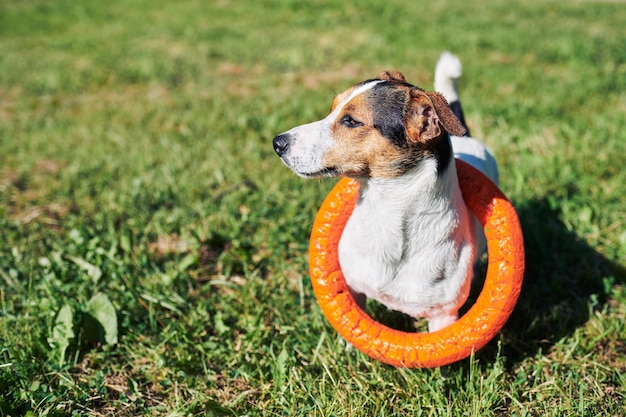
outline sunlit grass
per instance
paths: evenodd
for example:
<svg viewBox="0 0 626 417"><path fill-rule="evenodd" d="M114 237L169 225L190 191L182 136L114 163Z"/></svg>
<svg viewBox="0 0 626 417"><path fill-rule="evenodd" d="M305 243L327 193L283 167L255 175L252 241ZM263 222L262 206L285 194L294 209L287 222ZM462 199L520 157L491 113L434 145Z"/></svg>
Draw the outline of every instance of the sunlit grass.
<svg viewBox="0 0 626 417"><path fill-rule="evenodd" d="M623 6L617 2L430 2L400 2L190 1L164 3L130 0L111 3L31 0L20 2L0 1L0 415L175 415L464 416L571 416L623 415L626 392L625 312L626 199L624 114L626 110L626 61ZM270 138L286 129L325 116L334 94L385 69L400 69L412 83L431 89L433 67L441 50L452 50L463 59L462 100L471 131L490 145L500 163L502 189L518 208L526 240L527 272L518 307L500 335L473 358L440 369L408 370L387 367L346 346L324 319L311 290L307 267L308 234L316 211L333 181L304 181L294 176L274 155ZM119 341L113 343L94 331L94 313L103 326L112 317L89 301L104 295L114 308ZM58 315L65 305L72 311L65 322ZM62 361L57 341L69 342ZM74 337L59 331L61 322L71 327Z"/></svg>

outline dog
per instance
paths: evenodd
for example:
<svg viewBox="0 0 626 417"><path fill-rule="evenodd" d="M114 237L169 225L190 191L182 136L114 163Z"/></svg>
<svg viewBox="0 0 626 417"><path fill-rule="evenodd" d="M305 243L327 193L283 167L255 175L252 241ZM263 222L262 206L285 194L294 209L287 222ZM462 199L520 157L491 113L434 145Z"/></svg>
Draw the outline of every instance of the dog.
<svg viewBox="0 0 626 417"><path fill-rule="evenodd" d="M346 224L338 246L339 262L347 284L359 305L363 307L367 297L415 318L427 318L429 332L436 331L456 322L460 308L468 297L475 264L486 247L482 227L465 205L459 186L454 158L462 159L481 171L497 184L498 170L495 158L483 143L469 136L459 99L457 82L462 72L461 62L455 55L444 51L437 63L435 71L435 92L429 92L408 83L402 73L395 71L384 71L375 78L354 85L334 98L330 114L321 120L295 127L273 138L274 150L285 164L301 177L312 178L348 176L359 182L359 199Z"/></svg>

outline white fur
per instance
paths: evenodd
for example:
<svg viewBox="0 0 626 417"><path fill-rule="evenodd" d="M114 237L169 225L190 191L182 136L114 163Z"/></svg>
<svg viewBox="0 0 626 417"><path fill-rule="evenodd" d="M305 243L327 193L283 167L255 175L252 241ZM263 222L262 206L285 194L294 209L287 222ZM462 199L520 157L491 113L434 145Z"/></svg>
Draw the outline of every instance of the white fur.
<svg viewBox="0 0 626 417"><path fill-rule="evenodd" d="M456 320L458 309L467 296L472 274L472 265L477 252L473 244L475 238L468 211L462 199L453 163L442 177L437 177L436 161L428 160L398 179L371 179L361 182L361 198L348 221L339 244L339 259L347 283L354 292L378 300L390 308L415 317L426 317L429 321L429 330L433 331L448 325Z"/></svg>
<svg viewBox="0 0 626 417"><path fill-rule="evenodd" d="M429 331L435 331L451 324L458 319L458 310L467 298L473 275L473 265L479 254L485 250L486 244L481 226L465 205L459 187L454 162L441 176L437 176L436 161L427 159L410 172L397 179L368 179L360 181L360 199L347 223L339 244L339 257L345 279L352 291L377 300L390 308L415 317L428 318ZM451 136L454 155L480 170L497 183L498 173L495 158L481 142L472 138ZM462 71L461 60L449 53L443 53L437 65L435 75L435 88L450 102L458 100L457 81Z"/></svg>
<svg viewBox="0 0 626 417"><path fill-rule="evenodd" d="M454 162L450 161L446 170L438 174L436 158L430 157L422 160L410 171L394 179L360 178L360 196L359 201L347 223L339 243L339 260L347 283L359 300L363 295L377 300L388 307L415 317L427 317L430 332L446 327L458 318L458 310L467 298L473 274L473 264L484 247L484 239L480 225L466 207L460 191ZM374 86L379 80L358 87L323 120L294 128L287 132L291 140L288 153L275 144L283 162L304 178L321 173L324 153L333 146L331 127L346 103ZM451 140L455 157L465 160L497 182L498 172L494 157L482 143L472 138L451 136ZM453 54L442 54L436 69L436 87L450 101L458 100L456 81L462 70L460 62Z"/></svg>
<svg viewBox="0 0 626 417"><path fill-rule="evenodd" d="M434 78L434 89L443 95L449 103L459 100L458 91L458 79L462 74L462 64L458 57L449 52L445 52L441 54L436 66Z"/></svg>
<svg viewBox="0 0 626 417"><path fill-rule="evenodd" d="M463 160L488 176L495 184L499 184L499 174L496 160L491 152L482 142L470 137L463 137L451 136L452 145L455 158Z"/></svg>

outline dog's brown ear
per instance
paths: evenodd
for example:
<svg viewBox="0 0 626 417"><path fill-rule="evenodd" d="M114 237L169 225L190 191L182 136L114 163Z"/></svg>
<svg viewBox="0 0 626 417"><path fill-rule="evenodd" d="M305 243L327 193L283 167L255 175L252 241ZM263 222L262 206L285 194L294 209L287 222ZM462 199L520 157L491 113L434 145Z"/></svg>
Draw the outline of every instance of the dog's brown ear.
<svg viewBox="0 0 626 417"><path fill-rule="evenodd" d="M445 130L455 136L462 136L466 133L466 129L457 117L453 114L447 101L442 94L435 92L426 92L426 95L429 97L433 104L436 112Z"/></svg>
<svg viewBox="0 0 626 417"><path fill-rule="evenodd" d="M406 82L406 80L404 76L401 72L394 70L390 70L392 71L385 71L381 72L378 74L377 79L391 81Z"/></svg>
<svg viewBox="0 0 626 417"><path fill-rule="evenodd" d="M461 123L454 115L450 109L448 104L444 97L440 94L435 92L425 92L417 88L410 90L410 100L405 111L405 122L409 140L416 142L420 142L425 143L442 135L444 130L454 135L459 136L464 135L466 130Z"/></svg>

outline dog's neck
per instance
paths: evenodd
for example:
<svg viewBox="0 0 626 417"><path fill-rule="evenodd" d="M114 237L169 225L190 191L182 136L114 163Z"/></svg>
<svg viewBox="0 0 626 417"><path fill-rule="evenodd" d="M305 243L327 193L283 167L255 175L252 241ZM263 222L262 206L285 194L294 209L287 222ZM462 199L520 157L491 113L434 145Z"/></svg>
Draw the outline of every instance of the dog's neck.
<svg viewBox="0 0 626 417"><path fill-rule="evenodd" d="M416 167L399 177L390 179L380 178L361 178L356 180L360 183L360 193L359 204L369 204L371 209L380 204L381 211L389 215L399 215L403 217L407 215L423 213L434 213L447 210L452 206L463 203L458 183L457 174L449 138L445 136L442 140L445 145L437 147L445 149L447 144L448 151L439 152L435 155L428 156L421 160Z"/></svg>
<svg viewBox="0 0 626 417"><path fill-rule="evenodd" d="M467 223L468 210L463 200L458 182L456 168L452 154L448 154L449 160L444 170L439 169L441 165L435 156L425 158L412 170L397 178L391 179L368 178L360 180L360 194L358 203L353 213L355 223L370 229L379 241L377 247L383 250L379 253L388 263L397 264L409 253L419 252L443 244L451 239L455 241L459 239L458 227Z"/></svg>

